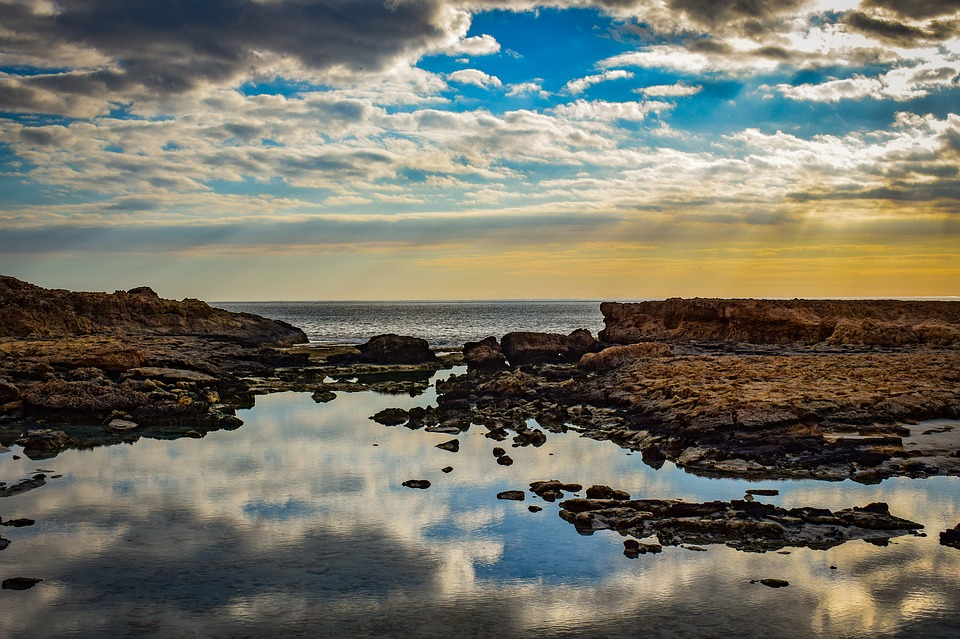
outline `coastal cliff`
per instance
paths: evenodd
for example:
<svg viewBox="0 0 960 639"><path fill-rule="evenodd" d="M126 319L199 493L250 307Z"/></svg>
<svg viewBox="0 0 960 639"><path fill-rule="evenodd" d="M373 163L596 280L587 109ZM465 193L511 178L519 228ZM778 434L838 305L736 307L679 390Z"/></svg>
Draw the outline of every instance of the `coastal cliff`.
<svg viewBox="0 0 960 639"><path fill-rule="evenodd" d="M0 276L0 337L58 337L84 335L172 335L217 338L248 345L289 345L308 342L307 336L301 330L288 324L245 313L236 313L214 308L197 299L172 300L160 298L149 286L114 293L88 292L74 292L56 289L47 289L7 276Z"/></svg>
<svg viewBox="0 0 960 639"><path fill-rule="evenodd" d="M931 345L941 347L960 347L960 302L944 301L854 300L821 300L693 299L671 298L666 300L635 303L606 302L600 305L606 328L600 332L600 340L607 343L626 344L650 340L764 344L845 345L893 347L915 345Z"/></svg>

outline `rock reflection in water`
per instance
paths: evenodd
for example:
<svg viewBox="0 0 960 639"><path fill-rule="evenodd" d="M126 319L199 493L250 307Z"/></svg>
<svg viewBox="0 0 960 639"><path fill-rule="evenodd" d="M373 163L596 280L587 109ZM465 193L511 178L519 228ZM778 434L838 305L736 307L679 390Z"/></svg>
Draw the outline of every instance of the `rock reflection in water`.
<svg viewBox="0 0 960 639"><path fill-rule="evenodd" d="M497 501L496 493L554 477L566 482L615 485L643 498L738 499L751 487L777 488L779 496L757 498L786 507L811 505L834 509L884 500L896 514L922 523L932 532L960 523L956 479L894 480L877 485L701 479L668 465L656 472L612 444L551 433L542 447L511 448L512 467L498 465L480 428L462 434L457 454L434 448L451 436L379 425L367 418L383 408L425 406L433 393L415 398L360 393L319 405L303 393L261 397L238 431L212 433L201 440L153 441L88 451L68 451L43 464L64 477L32 491L0 500L0 516L35 518L37 525L4 531L12 543L1 555L3 578L22 575L45 579L31 590L4 594L10 611L0 626L0 637L129 635L166 637L275 635L436 637L459 636L909 636L950 636L960 620L956 576L960 570L960 551L938 545L936 537L895 539L887 548L856 541L825 551L797 549L785 554L752 555L713 545L706 553L668 547L659 555L625 559L620 535L606 531L584 539L557 516L559 507L528 494L525 502ZM37 463L0 456L0 479L12 483L30 475ZM772 589L748 583L757 578L789 579L790 588ZM429 479L431 488L411 491L400 484L411 478Z"/></svg>

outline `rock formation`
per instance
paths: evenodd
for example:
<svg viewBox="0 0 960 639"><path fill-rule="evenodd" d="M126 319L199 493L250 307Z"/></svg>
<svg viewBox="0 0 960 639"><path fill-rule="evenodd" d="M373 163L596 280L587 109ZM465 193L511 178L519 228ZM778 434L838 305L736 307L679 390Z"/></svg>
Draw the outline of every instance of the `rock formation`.
<svg viewBox="0 0 960 639"><path fill-rule="evenodd" d="M415 364L436 362L437 358L426 340L418 338L393 334L385 334L373 337L367 342L357 347L360 352L360 361L365 363L386 364Z"/></svg>
<svg viewBox="0 0 960 639"><path fill-rule="evenodd" d="M662 545L678 546L682 544L723 544L743 551L762 552L791 547L829 548L854 539L878 541L913 533L923 525L891 515L886 503L876 503L832 512L826 509L806 507L786 509L774 505L744 501L693 503L676 500L644 499L587 499L569 499L561 503L560 517L571 523L583 534L592 534L595 530L611 529L641 539L655 534Z"/></svg>
<svg viewBox="0 0 960 639"><path fill-rule="evenodd" d="M587 329L577 329L568 335L534 332L512 332L505 335L499 342L503 352L511 366L518 366L526 364L535 364L569 362L576 362L586 353L600 350L600 345Z"/></svg>
<svg viewBox="0 0 960 639"><path fill-rule="evenodd" d="M606 324L599 337L603 342L625 344L651 340L733 342L760 344L816 344L896 347L910 345L960 346L960 301L826 300L687 299L672 298L667 300L636 303L602 303L601 310Z"/></svg>
<svg viewBox="0 0 960 639"><path fill-rule="evenodd" d="M0 336L15 337L54 337L82 335L168 335L191 336L225 339L248 345L289 345L308 341L303 331L288 324L245 313L236 313L214 308L199 300L187 299L180 301L161 299L151 288L143 287L113 293L79 292L46 289L6 276L0 276Z"/></svg>

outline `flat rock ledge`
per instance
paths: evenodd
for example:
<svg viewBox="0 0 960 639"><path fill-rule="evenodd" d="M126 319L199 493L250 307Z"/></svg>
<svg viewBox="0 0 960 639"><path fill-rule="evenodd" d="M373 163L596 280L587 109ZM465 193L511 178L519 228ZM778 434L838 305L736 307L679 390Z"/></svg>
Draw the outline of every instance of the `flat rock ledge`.
<svg viewBox="0 0 960 639"><path fill-rule="evenodd" d="M573 524L579 533L588 535L598 530L613 529L622 535L641 539L655 535L661 544L667 546L721 544L743 551L754 552L774 551L789 547L830 548L852 540L863 540L883 545L891 538L915 533L922 525L890 514L887 504L880 502L833 512L827 509L808 507L785 509L774 505L739 500L694 503L677 500L645 499L578 499L567 500L561 503L560 517Z"/></svg>

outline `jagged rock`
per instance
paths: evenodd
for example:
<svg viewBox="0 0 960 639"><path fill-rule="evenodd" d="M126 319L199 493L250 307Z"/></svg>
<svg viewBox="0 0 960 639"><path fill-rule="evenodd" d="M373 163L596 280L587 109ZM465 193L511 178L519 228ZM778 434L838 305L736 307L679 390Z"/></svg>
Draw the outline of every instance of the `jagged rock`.
<svg viewBox="0 0 960 639"><path fill-rule="evenodd" d="M0 276L0 336L54 336L103 334L126 335L185 335L218 337L249 345L268 344L285 345L308 342L307 336L302 331L288 324L244 313L235 313L213 308L199 300L187 299L180 301L162 299L146 287L113 293L79 292L46 289L6 276Z"/></svg>
<svg viewBox="0 0 960 639"><path fill-rule="evenodd" d="M46 484L44 474L38 474L31 478L23 480L13 485L0 487L0 498L16 495L42 486Z"/></svg>
<svg viewBox="0 0 960 639"><path fill-rule="evenodd" d="M35 520L27 518L19 518L17 519L3 521L0 525L19 528L20 527L32 526L36 523Z"/></svg>
<svg viewBox="0 0 960 639"><path fill-rule="evenodd" d="M535 481L530 484L530 490L546 501L553 502L564 497L563 491L576 493L582 490L582 485L573 483L565 483L555 480Z"/></svg>
<svg viewBox="0 0 960 639"><path fill-rule="evenodd" d="M955 527L939 533L940 544L942 545L960 549L960 523Z"/></svg>
<svg viewBox="0 0 960 639"><path fill-rule="evenodd" d="M330 390L324 389L320 389L315 391L311 396L314 401L318 403L326 403L332 401L337 398L336 393Z"/></svg>
<svg viewBox="0 0 960 639"><path fill-rule="evenodd" d="M446 442L441 443L436 445L436 448L453 452L459 452L460 443L458 439L453 439Z"/></svg>
<svg viewBox="0 0 960 639"><path fill-rule="evenodd" d="M429 480L421 479L413 479L402 482L402 485L409 488L420 489L426 489L431 486L431 482Z"/></svg>
<svg viewBox="0 0 960 639"><path fill-rule="evenodd" d="M31 386L22 391L23 401L32 406L49 410L65 410L90 413L107 413L113 410L127 410L146 405L150 399L145 394L125 386L106 382L88 381L70 382L59 379L55 379Z"/></svg>
<svg viewBox="0 0 960 639"><path fill-rule="evenodd" d="M529 430L525 430L517 434L513 439L515 446L519 447L530 446L539 447L546 443L546 436L544 432L537 429L531 429Z"/></svg>
<svg viewBox="0 0 960 639"><path fill-rule="evenodd" d="M370 418L378 423L388 426L392 426L401 425L407 422L409 418L409 414L406 410L398 408L387 408L378 412Z"/></svg>
<svg viewBox="0 0 960 639"><path fill-rule="evenodd" d="M739 550L758 552L781 549L790 546L824 549L855 539L882 541L922 529L923 525L890 515L886 504L880 503L832 512L826 509L808 508L785 509L773 505L744 501L693 503L676 500L644 499L640 500L602 499L569 499L561 503L560 517L571 523L583 534L589 534L596 530L613 529L624 535L642 538L656 535L662 545L714 544L722 543Z"/></svg>
<svg viewBox="0 0 960 639"><path fill-rule="evenodd" d="M34 429L28 431L25 435L17 440L16 443L24 448L29 457L33 452L57 452L69 445L72 441L70 437L62 430L45 429Z"/></svg>
<svg viewBox="0 0 960 639"><path fill-rule="evenodd" d="M445 473L449 473L453 471L455 469L452 467L448 466L441 469L441 472Z"/></svg>
<svg viewBox="0 0 960 639"><path fill-rule="evenodd" d="M633 539L627 539L623 541L624 547L624 555L630 558L636 558L641 554L656 554L662 552L662 545L654 542L643 542Z"/></svg>
<svg viewBox="0 0 960 639"><path fill-rule="evenodd" d="M606 325L599 338L605 342L624 344L649 340L695 340L763 344L816 343L897 346L924 343L946 346L960 346L960 303L943 301L851 300L812 300L692 299L671 298L666 300L635 303L604 303L600 306Z"/></svg>
<svg viewBox="0 0 960 639"><path fill-rule="evenodd" d="M20 400L21 394L18 388L12 384L4 380L0 379L0 404L6 404Z"/></svg>
<svg viewBox="0 0 960 639"><path fill-rule="evenodd" d="M578 329L568 335L534 332L511 332L504 336L500 341L501 348L511 366L530 364L559 363L567 361L578 361L585 353L599 350L599 344L586 329Z"/></svg>
<svg viewBox="0 0 960 639"><path fill-rule="evenodd" d="M504 455L498 457L497 462L499 465L508 466L512 465L514 463L512 459L509 455L504 454Z"/></svg>
<svg viewBox="0 0 960 639"><path fill-rule="evenodd" d="M604 500L604 499L623 500L629 500L631 496L627 492L615 489L605 485L595 485L588 487L586 493L587 499Z"/></svg>
<svg viewBox="0 0 960 639"><path fill-rule="evenodd" d="M580 358L580 366L588 370L608 372L625 364L634 362L639 359L655 357L673 357L673 352L669 345L659 342L642 342L640 343L608 347L596 353L588 352Z"/></svg>
<svg viewBox="0 0 960 639"><path fill-rule="evenodd" d="M500 369L506 367L506 359L503 350L495 337L491 336L477 342L465 342L463 350L463 360L469 369L492 370Z"/></svg>
<svg viewBox="0 0 960 639"><path fill-rule="evenodd" d="M525 493L520 490L507 490L497 494L497 499L503 500L524 501L525 497Z"/></svg>
<svg viewBox="0 0 960 639"><path fill-rule="evenodd" d="M381 364L409 364L432 363L437 361L436 356L430 348L426 340L418 338L393 334L385 334L373 337L367 342L357 347L361 354L359 359L363 362Z"/></svg>

